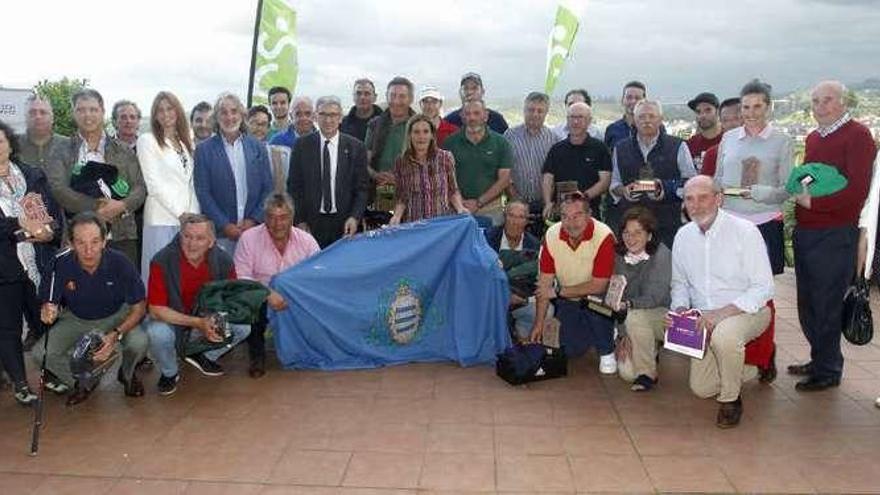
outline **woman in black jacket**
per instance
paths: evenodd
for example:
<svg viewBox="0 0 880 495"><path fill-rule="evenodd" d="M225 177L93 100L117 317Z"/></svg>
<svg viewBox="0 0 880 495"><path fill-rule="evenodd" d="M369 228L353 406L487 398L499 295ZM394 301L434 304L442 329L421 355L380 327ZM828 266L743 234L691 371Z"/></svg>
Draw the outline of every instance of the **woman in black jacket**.
<svg viewBox="0 0 880 495"><path fill-rule="evenodd" d="M61 219L60 211L49 194L46 177L41 170L14 161L17 156L18 146L12 129L0 120L0 301L4 301L0 308L0 361L14 384L14 398L23 405L30 405L37 399L28 386L25 373L22 344L22 319L25 312L38 306L35 288L39 283L42 269L51 262L59 233L58 222L35 218L27 214L22 206L22 201L30 192L39 195L52 219Z"/></svg>

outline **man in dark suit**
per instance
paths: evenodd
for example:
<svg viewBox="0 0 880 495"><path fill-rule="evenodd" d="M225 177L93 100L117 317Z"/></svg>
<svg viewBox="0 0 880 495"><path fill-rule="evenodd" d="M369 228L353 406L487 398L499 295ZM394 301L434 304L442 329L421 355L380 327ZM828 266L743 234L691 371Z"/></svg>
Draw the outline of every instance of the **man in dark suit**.
<svg viewBox="0 0 880 495"><path fill-rule="evenodd" d="M218 230L217 241L231 256L238 239L244 231L263 221L263 203L273 188L271 169L265 145L245 132L245 110L239 98L229 92L220 95L213 109L218 132L197 146L194 158L194 186L202 213L213 221Z"/></svg>
<svg viewBox="0 0 880 495"><path fill-rule="evenodd" d="M368 180L366 150L364 144L355 138L339 132L342 113L341 102L336 96L321 97L316 104L319 131L303 136L297 140L292 150L288 183L288 191L294 201L295 211L295 222L298 227L308 231L314 236L321 248L328 246L343 236L352 236L356 231L366 205Z"/></svg>

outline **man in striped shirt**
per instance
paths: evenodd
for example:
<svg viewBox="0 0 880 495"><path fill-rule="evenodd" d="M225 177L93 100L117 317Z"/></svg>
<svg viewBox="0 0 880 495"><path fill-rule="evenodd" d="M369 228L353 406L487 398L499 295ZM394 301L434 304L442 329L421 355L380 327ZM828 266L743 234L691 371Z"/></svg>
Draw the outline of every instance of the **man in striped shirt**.
<svg viewBox="0 0 880 495"><path fill-rule="evenodd" d="M544 124L549 108L549 96L539 92L531 92L526 98L524 104L524 123L515 127L509 128L504 134L505 139L510 143L513 154L512 179L510 190L512 196L528 204L531 211L541 211L542 193L541 189L543 164L550 149L559 139L550 128Z"/></svg>

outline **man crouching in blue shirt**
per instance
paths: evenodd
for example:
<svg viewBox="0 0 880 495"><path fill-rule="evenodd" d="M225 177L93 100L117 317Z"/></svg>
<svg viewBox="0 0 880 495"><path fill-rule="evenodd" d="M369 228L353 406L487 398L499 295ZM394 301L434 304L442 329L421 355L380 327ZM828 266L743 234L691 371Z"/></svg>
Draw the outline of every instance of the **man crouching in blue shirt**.
<svg viewBox="0 0 880 495"><path fill-rule="evenodd" d="M123 385L126 396L139 397L144 394L144 387L136 375L136 365L145 355L148 344L147 335L139 325L145 314L145 289L135 267L123 253L107 247L107 228L93 212L83 212L75 216L70 223L69 229L72 252L57 259L54 276L44 277L41 286L41 320L52 328L33 348L33 357L40 366L46 353L47 388L61 395L74 388L67 400L67 405L71 406L86 400L92 389L77 383L70 366L70 351L85 333L96 332L103 335L103 343L93 356L94 362L99 363L108 359L117 345L121 344L122 360L117 377Z"/></svg>

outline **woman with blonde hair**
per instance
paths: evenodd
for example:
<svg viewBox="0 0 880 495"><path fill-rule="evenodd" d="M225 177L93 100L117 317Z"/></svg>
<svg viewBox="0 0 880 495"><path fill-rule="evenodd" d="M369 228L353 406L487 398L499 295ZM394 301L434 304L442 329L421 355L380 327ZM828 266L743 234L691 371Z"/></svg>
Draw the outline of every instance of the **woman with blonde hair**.
<svg viewBox="0 0 880 495"><path fill-rule="evenodd" d="M193 182L193 151L192 136L187 116L178 98L167 90L157 94L153 101L150 118L150 131L141 135L137 143L137 153L147 190L147 197L145 201L141 273L146 286L148 279L150 262L154 254L169 243L179 233L179 217L184 213L199 213L200 209Z"/></svg>
<svg viewBox="0 0 880 495"><path fill-rule="evenodd" d="M453 155L448 151L438 148L436 141L436 129L430 117L423 114L416 114L408 120L405 134L406 138L404 151L395 161L393 172L395 177L397 199L390 225L457 213L468 213L458 189L455 172L455 161Z"/></svg>

